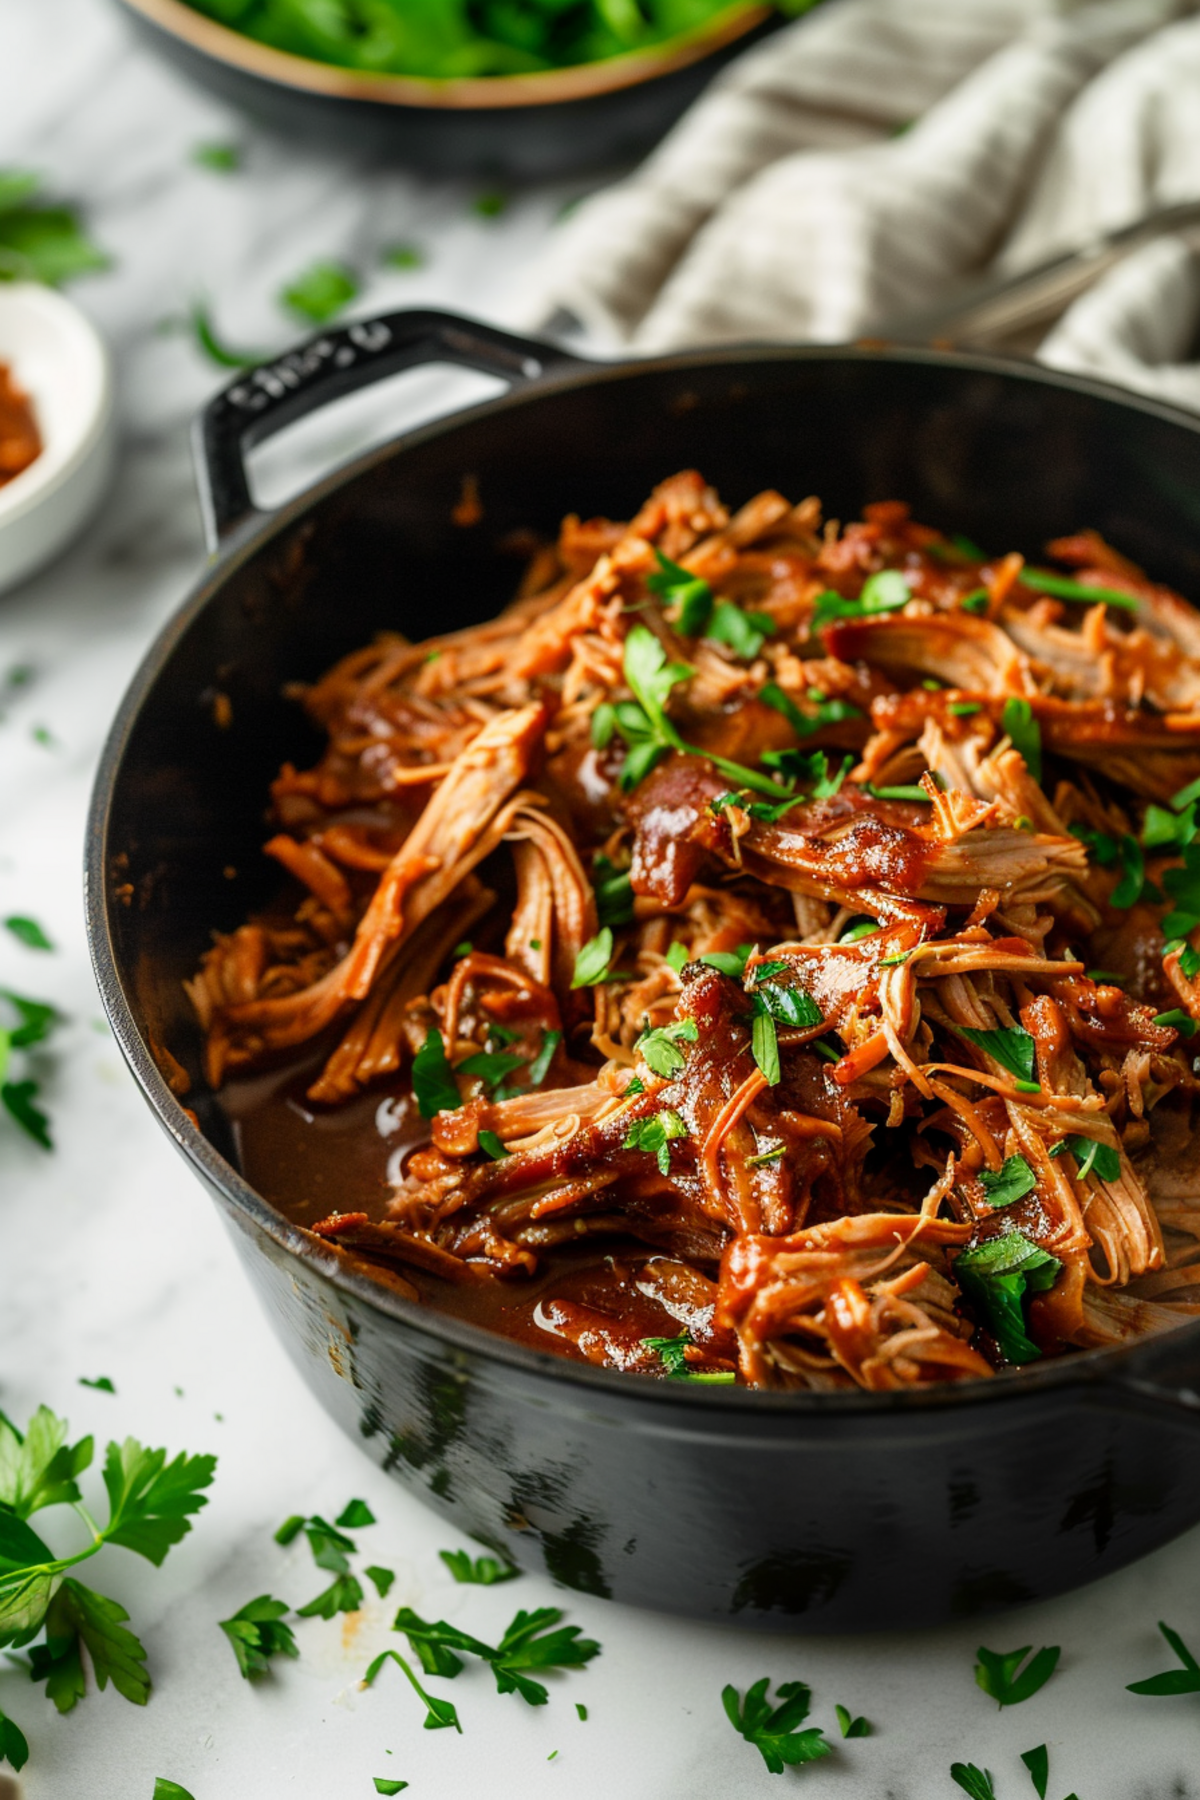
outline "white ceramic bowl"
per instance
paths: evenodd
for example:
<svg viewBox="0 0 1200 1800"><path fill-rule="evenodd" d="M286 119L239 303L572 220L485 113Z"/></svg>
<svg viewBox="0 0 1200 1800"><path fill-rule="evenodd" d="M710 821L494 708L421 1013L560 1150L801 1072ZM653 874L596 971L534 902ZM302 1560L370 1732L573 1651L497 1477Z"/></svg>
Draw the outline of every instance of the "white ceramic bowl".
<svg viewBox="0 0 1200 1800"><path fill-rule="evenodd" d="M24 472L0 487L0 592L12 587L48 562L80 532L96 511L111 477L116 456L112 368L107 348L91 323L74 305L54 291L34 283L0 283L0 363L8 363L17 384L30 396L43 442L43 452Z"/></svg>

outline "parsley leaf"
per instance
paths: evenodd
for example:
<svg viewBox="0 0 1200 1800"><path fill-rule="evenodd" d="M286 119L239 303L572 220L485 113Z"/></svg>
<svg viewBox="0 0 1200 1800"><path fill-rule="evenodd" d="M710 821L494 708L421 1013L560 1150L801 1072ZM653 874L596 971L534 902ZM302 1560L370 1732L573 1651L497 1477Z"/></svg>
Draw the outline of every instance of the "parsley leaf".
<svg viewBox="0 0 1200 1800"><path fill-rule="evenodd" d="M751 993L755 1012L765 1011L778 1021L795 1028L810 1029L824 1025L825 1019L817 1003L802 987L787 987L760 978ZM754 972L760 975L764 965Z"/></svg>
<svg viewBox="0 0 1200 1800"><path fill-rule="evenodd" d="M750 662L756 657L767 637L774 635L776 627L772 616L760 611L746 611L727 600L718 600L714 608L706 634L711 638L725 644L740 658Z"/></svg>
<svg viewBox="0 0 1200 1800"><path fill-rule="evenodd" d="M1122 869L1121 879L1110 895L1110 904L1117 908L1125 909L1130 907L1141 897L1145 876L1145 861L1142 848L1131 834L1123 834L1117 850Z"/></svg>
<svg viewBox="0 0 1200 1800"><path fill-rule="evenodd" d="M375 1777L373 1780L375 1791L379 1794L387 1796L394 1796L405 1790L409 1785L407 1781L381 1777Z"/></svg>
<svg viewBox="0 0 1200 1800"><path fill-rule="evenodd" d="M956 1762L950 1768L951 1779L973 1800L997 1800L992 1777L989 1771L979 1769L976 1765Z"/></svg>
<svg viewBox="0 0 1200 1800"><path fill-rule="evenodd" d="M1031 1780L1040 1800L1046 1800L1049 1771L1049 1761L1047 1745L1043 1744L1021 1754L1021 1759L1029 1772Z"/></svg>
<svg viewBox="0 0 1200 1800"><path fill-rule="evenodd" d="M194 1796L182 1786L167 1778L160 1777L156 1779L152 1800L194 1800Z"/></svg>
<svg viewBox="0 0 1200 1800"><path fill-rule="evenodd" d="M1122 591L1104 587L1086 585L1048 570L1025 567L1020 574L1019 584L1035 592L1091 604L1102 603L1131 611L1137 611L1139 603L1135 598Z"/></svg>
<svg viewBox="0 0 1200 1800"><path fill-rule="evenodd" d="M455 1074L461 1074L480 1079L488 1090L496 1090L514 1070L525 1065L527 1059L523 1054L508 1052L492 1052L484 1051L472 1055L455 1066Z"/></svg>
<svg viewBox="0 0 1200 1800"><path fill-rule="evenodd" d="M466 1584L492 1586L515 1578L521 1573L518 1569L491 1556L482 1556L472 1559L469 1552L463 1550L439 1551L439 1556L456 1582Z"/></svg>
<svg viewBox="0 0 1200 1800"><path fill-rule="evenodd" d="M357 275L344 265L330 260L321 260L316 262L281 291L280 304L289 312L318 326L331 320L358 296L360 285Z"/></svg>
<svg viewBox="0 0 1200 1800"><path fill-rule="evenodd" d="M386 1598L395 1580L395 1572L377 1565L368 1565L364 1570L365 1575L369 1578L381 1599Z"/></svg>
<svg viewBox="0 0 1200 1800"><path fill-rule="evenodd" d="M1036 1176L1024 1156L1017 1154L1005 1159L999 1172L982 1169L978 1175L988 1203L993 1208L1006 1207L1036 1189Z"/></svg>
<svg viewBox="0 0 1200 1800"><path fill-rule="evenodd" d="M1182 813L1173 812L1153 804L1147 806L1143 821L1142 842L1148 848L1169 849L1180 854L1196 837L1196 802L1192 801Z"/></svg>
<svg viewBox="0 0 1200 1800"><path fill-rule="evenodd" d="M600 1653L600 1643L580 1637L580 1627L559 1625L564 1613L558 1608L541 1608L531 1612L519 1611L504 1632L497 1650L489 1657L500 1693L516 1692L531 1705L545 1704L548 1699L547 1689L524 1672L530 1669L581 1667Z"/></svg>
<svg viewBox="0 0 1200 1800"><path fill-rule="evenodd" d="M753 1013L751 1027L751 1048L754 1061L769 1086L777 1085L781 1077L781 1066L776 1025L769 1011L765 1007Z"/></svg>
<svg viewBox="0 0 1200 1800"><path fill-rule="evenodd" d="M675 1338L649 1337L640 1340L641 1344L658 1355L667 1379L684 1380L706 1384L722 1384L735 1382L736 1378L734 1371L705 1371L694 1369L687 1361L686 1350L694 1344L689 1332L685 1331Z"/></svg>
<svg viewBox="0 0 1200 1800"><path fill-rule="evenodd" d="M478 1140L480 1147L491 1160L496 1161L503 1160L511 1154L498 1134L489 1130L481 1130L478 1134Z"/></svg>
<svg viewBox="0 0 1200 1800"><path fill-rule="evenodd" d="M706 953L698 959L702 964L712 967L719 972L739 981L743 978L747 960L756 947L751 944L742 944L734 951L719 951Z"/></svg>
<svg viewBox="0 0 1200 1800"><path fill-rule="evenodd" d="M871 1735L872 1727L864 1716L852 1717L850 1711L841 1704L836 1704L835 1711L843 1739L865 1737Z"/></svg>
<svg viewBox="0 0 1200 1800"><path fill-rule="evenodd" d="M1078 1178L1085 1181L1093 1170L1100 1179L1109 1182L1119 1180L1121 1172L1120 1156L1117 1149L1099 1140L1072 1133L1054 1145L1049 1154L1053 1158L1068 1152L1074 1157L1078 1165Z"/></svg>
<svg viewBox="0 0 1200 1800"><path fill-rule="evenodd" d="M93 1379L83 1377L79 1378L79 1384L91 1389L115 1395L116 1391L115 1385L109 1377L101 1376Z"/></svg>
<svg viewBox="0 0 1200 1800"><path fill-rule="evenodd" d="M405 1658L394 1649L388 1649L375 1658L368 1667L360 1684L365 1688L373 1684L384 1664L389 1660L393 1661L400 1667L407 1679L427 1708L423 1723L426 1730L452 1728L461 1733L461 1725L453 1702L428 1695Z"/></svg>
<svg viewBox="0 0 1200 1800"><path fill-rule="evenodd" d="M685 1068L686 1055L679 1047L682 1042L697 1042L699 1033L695 1019L686 1018L663 1027L645 1031L634 1044L635 1051L653 1072L663 1078L669 1079Z"/></svg>
<svg viewBox="0 0 1200 1800"><path fill-rule="evenodd" d="M626 637L623 658L623 669L625 680L643 711L652 735L660 747L682 748L682 740L666 714L665 706L672 689L680 682L689 678L693 672L689 665L668 663L665 650L657 637L645 625L635 624ZM622 715L618 712L618 725Z"/></svg>
<svg viewBox="0 0 1200 1800"><path fill-rule="evenodd" d="M242 150L237 143L210 142L196 145L192 152L191 160L199 167L218 173L233 173L239 171L242 165Z"/></svg>
<svg viewBox="0 0 1200 1800"><path fill-rule="evenodd" d="M647 578L647 586L660 596L665 605L673 605L678 608L675 623L682 635L698 636L705 632L713 612L713 592L707 581L694 576L684 567L670 560L660 551L655 551L659 569Z"/></svg>
<svg viewBox="0 0 1200 1800"><path fill-rule="evenodd" d="M660 1173L665 1177L670 1174L670 1142L689 1136L688 1127L677 1111L666 1109L658 1113L632 1122L621 1148L642 1150L655 1156Z"/></svg>
<svg viewBox="0 0 1200 1800"><path fill-rule="evenodd" d="M431 1028L412 1062L412 1083L421 1116L430 1120L440 1112L456 1110L461 1106L461 1097L446 1055L444 1041L439 1029Z"/></svg>
<svg viewBox="0 0 1200 1800"><path fill-rule="evenodd" d="M6 1028L0 1026L0 1102L16 1123L44 1149L52 1149L48 1119L33 1103L39 1091L37 1083L30 1079L15 1081L6 1079L12 1051L27 1049L45 1040L59 1018L53 1005L21 996L10 990L0 988L0 997L16 1012L19 1024Z"/></svg>
<svg viewBox="0 0 1200 1800"><path fill-rule="evenodd" d="M529 1069L529 1084L531 1088L539 1088L546 1078L553 1060L556 1049L562 1041L563 1033L559 1028L545 1032L539 1050Z"/></svg>
<svg viewBox="0 0 1200 1800"><path fill-rule="evenodd" d="M68 1424L42 1405L34 1413L24 1435L0 1412L0 1505L22 1521L45 1506L79 1503L81 1496L76 1477L90 1466L93 1456L93 1438L86 1437L73 1446L66 1446Z"/></svg>
<svg viewBox="0 0 1200 1800"><path fill-rule="evenodd" d="M618 868L601 852L594 859L595 876L594 887L599 925L621 926L632 922L634 914L630 872Z"/></svg>
<svg viewBox="0 0 1200 1800"><path fill-rule="evenodd" d="M802 1682L789 1682L778 1685L774 1707L768 1700L769 1678L765 1677L751 1685L742 1703L737 1690L731 1683L722 1690L722 1700L725 1712L734 1729L759 1750L770 1773L782 1773L786 1765L795 1766L811 1762L830 1754L831 1748L820 1728L798 1729L810 1712L811 1690Z"/></svg>
<svg viewBox="0 0 1200 1800"><path fill-rule="evenodd" d="M960 609L977 616L985 614L990 603L990 596L986 587L977 587L966 594L959 603Z"/></svg>
<svg viewBox="0 0 1200 1800"><path fill-rule="evenodd" d="M55 947L38 922L29 917L18 915L10 915L4 921L5 926L14 937L28 948L43 951L52 951Z"/></svg>
<svg viewBox="0 0 1200 1800"><path fill-rule="evenodd" d="M1003 1708L1019 1704L1032 1697L1046 1684L1054 1672L1061 1654L1060 1647L1044 1647L1030 1658L1030 1645L1009 1653L996 1653L981 1647L977 1652L978 1659L974 1671L977 1685Z"/></svg>
<svg viewBox="0 0 1200 1800"><path fill-rule="evenodd" d="M211 1484L216 1465L216 1457L179 1455L168 1464L166 1450L149 1450L130 1437L120 1445L109 1443L102 1475L111 1506L111 1520L103 1535L107 1542L119 1544L160 1567L171 1547L177 1543L191 1530L191 1516L208 1503L200 1491Z"/></svg>
<svg viewBox="0 0 1200 1800"><path fill-rule="evenodd" d="M339 1613L352 1613L361 1609L365 1597L360 1582L351 1574L338 1574L330 1585L303 1606L296 1608L297 1616L306 1618L316 1616L329 1620Z"/></svg>
<svg viewBox="0 0 1200 1800"><path fill-rule="evenodd" d="M377 1521L366 1502L361 1499L352 1498L338 1516L336 1522L336 1527L348 1529L358 1529L375 1524Z"/></svg>
<svg viewBox="0 0 1200 1800"><path fill-rule="evenodd" d="M669 947L664 960L671 969L677 974L681 974L689 959L686 948L682 941L676 940Z"/></svg>
<svg viewBox="0 0 1200 1800"><path fill-rule="evenodd" d="M816 799L832 798L839 791L854 761L850 754L845 755L838 770L834 774L828 753L821 750L806 753L795 750L765 751L760 761L789 779L805 781L811 788L812 797Z"/></svg>
<svg viewBox="0 0 1200 1800"><path fill-rule="evenodd" d="M987 1030L957 1026L955 1030L1014 1076L1018 1091L1031 1092L1041 1091L1036 1078L1035 1039L1022 1027L995 1028Z"/></svg>
<svg viewBox="0 0 1200 1800"><path fill-rule="evenodd" d="M1189 1039L1195 1035L1197 1028L1196 1022L1189 1013L1178 1007L1158 1015L1155 1015L1152 1022L1157 1026L1176 1029L1182 1037Z"/></svg>
<svg viewBox="0 0 1200 1800"><path fill-rule="evenodd" d="M234 370L248 368L269 359L269 352L235 349L224 342L218 332L209 307L205 301L196 299L186 319L166 321L164 328L190 330L198 347L209 360L219 367Z"/></svg>
<svg viewBox="0 0 1200 1800"><path fill-rule="evenodd" d="M818 596L810 623L810 630L817 630L828 621L877 615L903 608L912 597L907 581L899 570L885 569L868 576L857 599L848 600L830 589Z"/></svg>
<svg viewBox="0 0 1200 1800"><path fill-rule="evenodd" d="M600 984L609 978L609 970L613 955L614 942L612 929L606 925L577 953L571 985L573 989Z"/></svg>
<svg viewBox="0 0 1200 1800"><path fill-rule="evenodd" d="M289 1610L287 1604L264 1594L246 1604L229 1619L219 1622L220 1629L229 1637L242 1677L249 1679L269 1672L269 1657L280 1654L294 1659L300 1655L292 1629L282 1621Z"/></svg>
<svg viewBox="0 0 1200 1800"><path fill-rule="evenodd" d="M111 260L96 248L86 236L78 213L70 207L45 205L37 198L38 177L14 171L0 171L0 279L27 279L55 286L84 274L108 269Z"/></svg>
<svg viewBox="0 0 1200 1800"><path fill-rule="evenodd" d="M21 1730L13 1720L0 1711L0 1762L7 1761L18 1772L25 1766L29 1756L28 1743Z"/></svg>
<svg viewBox="0 0 1200 1800"><path fill-rule="evenodd" d="M828 700L822 694L816 698L816 714L805 713L776 683L768 682L759 691L759 699L786 718L799 737L808 737L827 725L864 717L860 709L840 699Z"/></svg>
<svg viewBox="0 0 1200 1800"><path fill-rule="evenodd" d="M1127 1691L1153 1697L1166 1697L1200 1692L1200 1664L1184 1643L1178 1633L1160 1620L1158 1628L1180 1661L1181 1667L1127 1686Z"/></svg>
<svg viewBox="0 0 1200 1800"><path fill-rule="evenodd" d="M1010 697L1005 703L1002 714L1002 728L1024 761L1029 774L1034 781L1040 783L1042 778L1041 735L1039 725L1034 717L1031 702L1026 698Z"/></svg>
<svg viewBox="0 0 1200 1800"><path fill-rule="evenodd" d="M953 1276L992 1332L1007 1360L1019 1364L1039 1359L1041 1352L1026 1333L1022 1303L1027 1294L1049 1291L1062 1268L1062 1263L1016 1229L960 1252L954 1261Z"/></svg>

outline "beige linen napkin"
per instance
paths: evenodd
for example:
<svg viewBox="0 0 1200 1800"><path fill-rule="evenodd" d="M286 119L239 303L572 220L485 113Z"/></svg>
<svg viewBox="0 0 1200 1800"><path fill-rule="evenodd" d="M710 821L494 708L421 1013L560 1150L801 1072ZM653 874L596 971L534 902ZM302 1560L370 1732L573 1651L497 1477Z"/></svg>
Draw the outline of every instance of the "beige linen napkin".
<svg viewBox="0 0 1200 1800"><path fill-rule="evenodd" d="M986 273L1016 271L1170 202L1200 198L1200 0L832 0L732 64L634 176L584 202L564 226L527 288L521 313L532 324L564 311L581 321L599 348L644 351L753 339L834 341L870 332ZM1071 309L1043 347L1045 359L1200 406L1200 371L1186 366L1200 309L1200 261L1181 243L1159 243L1131 258Z"/></svg>

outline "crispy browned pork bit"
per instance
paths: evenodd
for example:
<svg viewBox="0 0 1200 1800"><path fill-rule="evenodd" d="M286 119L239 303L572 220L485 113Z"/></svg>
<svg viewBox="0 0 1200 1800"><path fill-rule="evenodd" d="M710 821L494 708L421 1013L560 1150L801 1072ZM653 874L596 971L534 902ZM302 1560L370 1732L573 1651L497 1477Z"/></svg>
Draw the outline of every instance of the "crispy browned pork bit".
<svg viewBox="0 0 1200 1800"><path fill-rule="evenodd" d="M436 1305L439 1283L537 1282L547 1348L664 1377L781 1387L894 1389L983 1376L1045 1356L1167 1329L1200 1309L1200 1213L1191 1132L1198 1087L1190 1042L1200 1016L1200 613L1086 531L1051 544L1045 568L914 523L901 503L876 504L845 528L770 491L731 515L695 472L664 481L629 525L569 518L510 608L492 623L414 645L392 634L347 658L302 697L329 744L316 768L280 772L268 851L291 879L278 910L217 939L188 990L206 1036L209 1081L306 1057L313 1106L335 1106L385 1078L422 1120L385 1206L330 1214L314 1231ZM574 1270L631 1268L593 1304L555 1289ZM683 1326L677 1338L650 1337L621 1302L628 1294Z"/></svg>

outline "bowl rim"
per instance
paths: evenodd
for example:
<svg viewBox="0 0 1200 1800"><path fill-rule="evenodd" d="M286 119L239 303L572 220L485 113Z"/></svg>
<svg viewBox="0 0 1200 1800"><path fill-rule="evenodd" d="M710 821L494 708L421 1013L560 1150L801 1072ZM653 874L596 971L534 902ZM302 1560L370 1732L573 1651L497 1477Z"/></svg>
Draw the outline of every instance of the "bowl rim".
<svg viewBox="0 0 1200 1800"><path fill-rule="evenodd" d="M84 311L53 288L33 281L0 282L0 312L11 304L41 315L64 343L72 342L91 363L96 379L92 406L75 414L71 430L52 441L43 440L43 450L27 468L0 488L0 532L29 516L58 494L96 450L107 433L116 402L111 354L102 336ZM37 402L16 360L10 366L18 383Z"/></svg>
<svg viewBox="0 0 1200 1800"><path fill-rule="evenodd" d="M541 1351L406 1298L372 1274L369 1262L332 1249L276 1209L219 1153L166 1082L143 1035L120 975L109 919L114 909L108 841L113 800L129 739L160 675L180 640L233 574L333 494L402 451L414 450L469 423L582 387L658 374L781 361L879 363L948 369L1076 394L1162 421L1200 439L1200 416L1098 379L999 355L864 339L851 344L815 345L765 342L707 347L628 361L576 360L514 390L408 430L344 463L267 515L255 514L209 566L156 636L128 684L99 759L88 812L84 870L85 923L93 970L113 1034L158 1122L234 1221L309 1267L346 1297L453 1354L547 1383L584 1406L609 1398L632 1409L699 1409L765 1425L773 1417L817 1421L880 1417L923 1419L975 1407L1006 1406L1041 1393L1120 1407L1132 1391L1147 1405L1174 1397L1130 1368L1150 1345L1200 1343L1200 1317L1158 1336L1046 1359L986 1382L943 1383L910 1390L771 1391L648 1380ZM1187 1405L1175 1402L1181 1425Z"/></svg>
<svg viewBox="0 0 1200 1800"><path fill-rule="evenodd" d="M730 0L713 18L657 46L567 68L497 76L440 78L355 71L270 47L195 10L183 0L121 0L125 7L192 49L260 80L329 98L433 110L490 110L554 104L593 97L633 87L686 68L747 35L771 17L776 8L759 0Z"/></svg>

